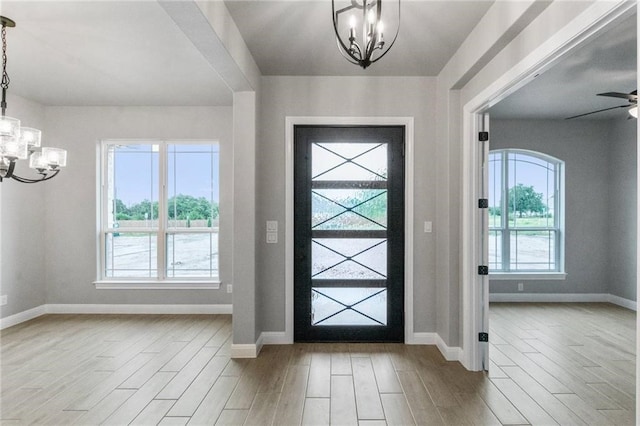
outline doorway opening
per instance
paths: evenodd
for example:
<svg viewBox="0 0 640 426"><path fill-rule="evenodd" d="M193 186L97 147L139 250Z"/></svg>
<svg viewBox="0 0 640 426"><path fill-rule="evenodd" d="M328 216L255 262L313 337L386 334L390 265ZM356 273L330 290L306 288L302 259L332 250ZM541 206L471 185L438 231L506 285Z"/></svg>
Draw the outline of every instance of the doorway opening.
<svg viewBox="0 0 640 426"><path fill-rule="evenodd" d="M488 160L488 149L484 150L478 142L478 134L482 129L485 114L492 107L530 82L542 77L544 72L549 70L577 48L592 40L609 25L619 23L635 13L635 4L619 4L613 6L605 13L594 8L573 21L570 32L563 34L564 38L541 46L530 54L527 58L500 77L489 87L464 103L463 124L464 139L463 154L464 158L463 175L463 263L462 267L463 281L463 334L462 338L463 352L462 360L465 366L472 370L481 370L485 368L484 364L488 359L485 355L488 344L479 340L479 333L489 332L488 324L489 298L488 279L478 274L477 265L488 265L488 246L483 242L488 242L488 214L485 224L478 210L478 199L481 198L483 177L488 180L482 173L483 162Z"/></svg>
<svg viewBox="0 0 640 426"><path fill-rule="evenodd" d="M607 68L601 71L616 74L616 81L600 77L600 84L618 84L620 88L601 87L591 84L586 95L597 99L597 93L615 91L632 93L637 87L636 52L636 21L635 8L613 10L610 16L595 23L582 37L586 42L574 43L571 50L553 58L516 84L519 88L492 95L496 99L480 101L476 110L491 115L491 138L486 152L478 151L475 157L477 176L486 177L488 183L503 180L500 190L504 198L512 197L514 203L518 203L517 188L542 202L513 212L517 216L514 220L494 205L497 198L496 188L488 203L487 226L477 238L484 242L475 257L484 259L490 267L491 290L475 296L481 305L476 323L481 331L489 331L489 300L500 302L610 302L635 310L637 282L635 271L635 255L625 258L634 265L618 263L614 274L622 274L628 289L612 288L608 283L616 279L608 273L611 263L625 257L624 253L635 252L637 245L637 232L623 242L629 247L610 250L605 245L622 242L610 234L617 226L608 226L616 216L626 216L626 223L636 223L637 165L636 156L637 136L635 119L627 120L627 109L614 108L599 115L566 120L583 112L564 109L547 93L537 109L534 94L541 94L546 84L561 92L569 89L561 77L577 80L580 75L578 67L593 71L600 68L596 53L622 52L625 43L629 44L634 58L626 58L631 65L617 70ZM525 157L550 156L566 161L566 201L557 198L556 188L553 184L550 191L536 191L536 182L507 182L503 171L501 176L492 180L489 174L482 176L482 164L489 163L489 150L521 150ZM634 194L625 207L607 214L605 201L620 191L620 183L627 181L628 187L621 192ZM486 370L492 351L484 358L485 347L494 346L491 342L477 344L476 365L481 364ZM629 160L626 169L631 175L605 161L608 156ZM498 244L500 231L504 234L505 222L514 228L506 233L511 238ZM512 114L525 104L531 109L522 118ZM558 201L566 211L566 222L558 221ZM579 223L592 222L588 232L581 231ZM543 251L533 246L544 239L548 243ZM600 202L594 204L580 194L587 194ZM544 229L538 229L542 220L548 225ZM581 103L574 97L570 107ZM603 253L587 252L600 247ZM613 250L618 253L613 260L609 255ZM633 148L625 154L623 145ZM626 27L629 37L621 36ZM515 155L512 166L519 166ZM633 215L625 215L623 211L632 211ZM606 66L613 66L610 57ZM520 225L534 227L525 230ZM508 269L523 269L514 273ZM539 260L546 256L545 265ZM585 57L597 63L589 63Z"/></svg>

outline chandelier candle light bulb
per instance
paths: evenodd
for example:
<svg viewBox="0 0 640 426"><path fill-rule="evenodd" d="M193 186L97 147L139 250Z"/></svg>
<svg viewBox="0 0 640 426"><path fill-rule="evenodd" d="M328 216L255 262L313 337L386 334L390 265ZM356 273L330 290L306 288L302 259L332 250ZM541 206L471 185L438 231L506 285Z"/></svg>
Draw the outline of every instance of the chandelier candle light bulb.
<svg viewBox="0 0 640 426"><path fill-rule="evenodd" d="M41 147L41 131L37 129L28 127L21 127L21 123L18 119L6 116L5 112L7 107L6 96L10 81L7 73L6 36L6 27L15 27L15 21L0 15L2 43L2 80L1 84L2 92L0 124L0 181L11 178L22 183L36 183L51 179L57 175L62 167L66 167L67 159L67 153L64 149ZM17 176L15 173L16 161L29 158L29 166L41 175L37 178L28 178Z"/></svg>
<svg viewBox="0 0 640 426"><path fill-rule="evenodd" d="M355 16L351 15L350 18L350 35L349 39L352 44L356 39L356 30L355 28L356 24L356 20Z"/></svg>

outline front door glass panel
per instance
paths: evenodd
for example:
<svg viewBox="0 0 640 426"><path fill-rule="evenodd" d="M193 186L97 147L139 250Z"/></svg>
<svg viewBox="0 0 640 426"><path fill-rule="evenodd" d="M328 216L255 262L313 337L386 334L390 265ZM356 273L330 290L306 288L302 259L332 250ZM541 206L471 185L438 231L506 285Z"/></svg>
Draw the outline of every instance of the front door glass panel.
<svg viewBox="0 0 640 426"><path fill-rule="evenodd" d="M391 200L403 202L403 161L400 157L402 138L389 138L389 132L378 133L375 129L330 129L316 128L309 133L313 136L297 142L298 160L306 165L297 169L296 204L296 240L300 250L298 254L303 261L296 265L296 297L304 307L296 317L297 328L304 328L309 332L304 336L296 329L297 340L307 340L308 335L314 335L309 340L337 339L358 340L343 336L373 335L378 328L383 336L390 325L390 312L402 308L402 259L403 246L390 253L390 234L395 244L402 241L402 223L403 207L396 208L392 216ZM400 265L390 277L390 259ZM396 313L393 322L396 328L402 321ZM391 183L394 179L397 183L390 197ZM357 332L366 329L371 330L370 334ZM390 306L392 302L401 306ZM390 170L392 163L396 169Z"/></svg>

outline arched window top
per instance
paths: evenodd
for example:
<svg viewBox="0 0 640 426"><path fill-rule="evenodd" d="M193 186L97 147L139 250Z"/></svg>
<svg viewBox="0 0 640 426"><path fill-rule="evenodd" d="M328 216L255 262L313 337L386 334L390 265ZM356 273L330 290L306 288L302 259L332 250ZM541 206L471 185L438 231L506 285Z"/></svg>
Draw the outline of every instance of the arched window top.
<svg viewBox="0 0 640 426"><path fill-rule="evenodd" d="M494 156L498 154L505 153L509 157L511 157L518 161L529 162L536 164L541 164L544 162L549 163L555 165L560 165L564 164L564 161L550 155L540 152L531 150L521 149L516 149L511 148L507 149L498 149L490 151L490 156Z"/></svg>
<svg viewBox="0 0 640 426"><path fill-rule="evenodd" d="M518 149L500 149L491 151L489 155L489 178L490 270L503 273L516 272L563 272L564 181L562 160L540 152Z"/></svg>

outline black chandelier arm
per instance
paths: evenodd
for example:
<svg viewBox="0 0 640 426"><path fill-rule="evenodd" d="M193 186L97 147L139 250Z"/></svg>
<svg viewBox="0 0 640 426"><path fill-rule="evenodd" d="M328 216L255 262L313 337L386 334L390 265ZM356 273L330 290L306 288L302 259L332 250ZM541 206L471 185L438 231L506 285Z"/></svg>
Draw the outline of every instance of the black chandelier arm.
<svg viewBox="0 0 640 426"><path fill-rule="evenodd" d="M400 1L402 0L398 0L398 24L395 35L390 45L383 52L383 53L374 60L371 61L371 63L375 63L387 54L396 41L398 36L400 27L401 19L401 14Z"/></svg>
<svg viewBox="0 0 640 426"><path fill-rule="evenodd" d="M5 175L5 178L11 178L13 175L15 169L16 163L15 161L11 161L9 164L9 166Z"/></svg>
<svg viewBox="0 0 640 426"><path fill-rule="evenodd" d="M348 11L355 8L359 8L359 6L357 6L355 2L352 2L352 4L339 10L336 12L334 12L335 17L336 16L341 13ZM334 5L332 3L332 9L334 9Z"/></svg>
<svg viewBox="0 0 640 426"><path fill-rule="evenodd" d="M39 179L24 178L13 174L11 178L19 182L23 183L27 183L29 184L42 182L51 179L57 175L60 171L60 169L58 169L49 174L45 173L41 173L42 177Z"/></svg>
<svg viewBox="0 0 640 426"><path fill-rule="evenodd" d="M368 65L372 63L371 58L378 45L378 26L380 22L382 11L382 1L377 1L375 4L376 8L375 25L376 26L371 28L371 32L369 34L370 38L366 44L365 49L365 58L369 61ZM364 14L363 17L364 20Z"/></svg>
<svg viewBox="0 0 640 426"><path fill-rule="evenodd" d="M335 34L339 49L344 56L345 52L350 58L344 57L347 59L351 58L354 61L356 61L355 64L359 64L359 60L350 53L350 49L346 47L339 33L337 24L338 20L338 13L348 10L354 7L354 6L349 7L341 10L337 12L335 10L335 5L332 0L332 9L333 25Z"/></svg>
<svg viewBox="0 0 640 426"><path fill-rule="evenodd" d="M360 65L360 64L359 60L350 54L348 50L346 52L344 49L339 40L337 41L338 49L339 51L344 58L351 63L355 65Z"/></svg>
<svg viewBox="0 0 640 426"><path fill-rule="evenodd" d="M350 47L349 52L353 52L357 53L357 58L362 59L363 55L362 56L362 51L359 44L356 42L352 42L350 45ZM356 56L355 54L352 56Z"/></svg>
<svg viewBox="0 0 640 426"><path fill-rule="evenodd" d="M338 41L337 43L338 49L341 54L345 59L351 63L356 65L360 65L360 61L359 57L361 57L362 56L357 57L351 53L350 54L350 49L346 51L345 51ZM356 43L354 46L357 50L357 54L361 56L361 51L359 46Z"/></svg>

